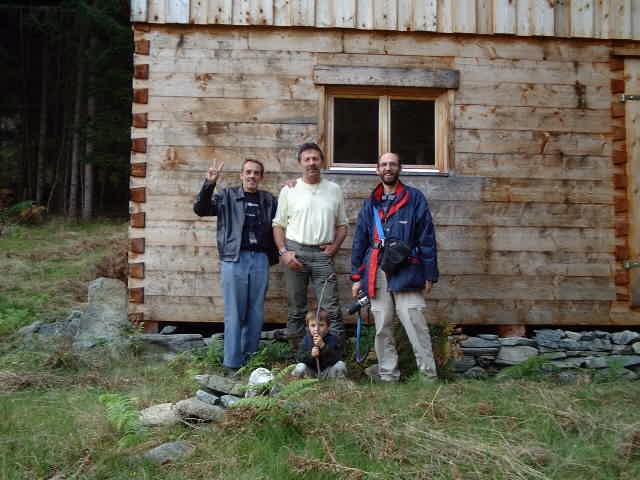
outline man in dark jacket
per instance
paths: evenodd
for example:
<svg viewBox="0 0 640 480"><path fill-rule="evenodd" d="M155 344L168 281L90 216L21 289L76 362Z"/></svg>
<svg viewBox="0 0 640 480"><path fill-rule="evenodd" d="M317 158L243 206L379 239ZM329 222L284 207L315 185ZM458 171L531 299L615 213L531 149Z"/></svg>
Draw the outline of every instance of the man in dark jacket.
<svg viewBox="0 0 640 480"><path fill-rule="evenodd" d="M265 174L263 164L256 160L248 159L242 164L240 176L243 185L224 189L214 194L216 183L224 166L224 162L214 164L208 171L205 181L194 204L194 211L198 216L217 216L217 244L220 262L221 283L224 300L224 365L229 373L235 373L257 349L264 318L264 301L269 281L269 266L278 262L271 224L277 208L277 201L271 193L257 189Z"/></svg>
<svg viewBox="0 0 640 480"><path fill-rule="evenodd" d="M421 191L403 184L399 179L401 168L400 158L395 153L386 153L379 158L376 171L382 181L365 202L359 214L352 249L352 291L354 298L361 289L370 299L376 326L375 347L378 363L378 376L383 381L398 381L400 374L392 327L394 315L397 314L412 345L419 371L427 379L434 379L437 375L433 354L430 335L424 312L426 306L423 291L430 293L432 286L438 279L437 255L435 232L427 202ZM408 257L398 270L386 275L379 266L384 252L382 240L399 239L408 244L411 250ZM374 215L381 221L376 221Z"/></svg>

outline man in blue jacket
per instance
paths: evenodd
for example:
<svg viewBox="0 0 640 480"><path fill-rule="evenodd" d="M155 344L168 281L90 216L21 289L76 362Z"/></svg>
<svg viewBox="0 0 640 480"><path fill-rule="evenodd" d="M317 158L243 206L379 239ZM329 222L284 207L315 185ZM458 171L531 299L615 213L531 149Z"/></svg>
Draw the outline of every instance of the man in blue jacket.
<svg viewBox="0 0 640 480"><path fill-rule="evenodd" d="M277 209L277 201L271 193L257 189L265 174L263 164L257 160L247 158L242 164L240 176L242 186L226 188L214 193L215 187L225 163L215 163L208 171L203 185L194 204L194 211L198 216L217 216L217 244L220 263L220 271L224 302L224 365L230 374L235 373L257 349L264 318L264 302L269 280L269 266L278 262L271 224Z"/></svg>
<svg viewBox="0 0 640 480"><path fill-rule="evenodd" d="M375 349L378 360L378 374L381 381L396 382L400 376L392 326L395 313L399 317L413 348L418 368L425 379L436 379L437 371L433 356L429 329L424 313L426 306L423 292L430 293L432 286L438 279L437 253L435 231L427 201L421 191L400 182L401 162L399 156L393 153L384 153L377 162L377 173L381 181L364 204L359 214L352 247L352 292L355 299L360 289L369 297L376 327ZM400 239L410 247L411 251L399 269L390 274L385 274L380 267L384 249L382 243L391 239Z"/></svg>

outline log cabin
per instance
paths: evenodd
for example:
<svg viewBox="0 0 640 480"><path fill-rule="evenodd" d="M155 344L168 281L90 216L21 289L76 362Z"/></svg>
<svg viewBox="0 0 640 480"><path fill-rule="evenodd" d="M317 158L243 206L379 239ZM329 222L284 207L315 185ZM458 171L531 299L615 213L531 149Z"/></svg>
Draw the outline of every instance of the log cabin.
<svg viewBox="0 0 640 480"><path fill-rule="evenodd" d="M246 158L259 158L267 167L263 187L277 195L283 181L300 175L295 149L306 140L319 142L327 156L325 176L343 186L352 230L361 203L378 181L373 168L380 152L398 151L404 158L403 180L426 193L436 224L441 277L428 299L428 314L433 321L464 325L490 325L507 332L533 325L578 326L640 326L640 0L130 0L135 47L134 59L129 248L129 288L130 318L152 327L160 322L222 322L223 312L213 218L198 218L191 204L213 159L226 162L222 186L238 185L240 164ZM272 267L265 316L266 323L286 322L286 298L282 266ZM336 259L343 305L350 301L350 236Z"/></svg>

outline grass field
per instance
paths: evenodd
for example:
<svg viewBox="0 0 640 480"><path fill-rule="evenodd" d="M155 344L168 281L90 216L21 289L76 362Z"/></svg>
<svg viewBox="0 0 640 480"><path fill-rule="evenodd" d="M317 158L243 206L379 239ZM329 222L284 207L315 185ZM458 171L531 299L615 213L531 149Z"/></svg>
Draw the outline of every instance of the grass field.
<svg viewBox="0 0 640 480"><path fill-rule="evenodd" d="M97 221L85 223L67 221L62 219L54 219L41 226L17 226L8 228L0 238L0 320L0 335L7 334L37 319L52 318L66 314L73 306L86 301L87 282L96 277L96 266L115 244L126 238L127 224L122 221Z"/></svg>
<svg viewBox="0 0 640 480"><path fill-rule="evenodd" d="M0 479L316 479L561 479L634 480L640 477L640 381L589 381L587 377L577 384L565 385L534 378L483 381L461 380L426 386L414 379L397 385L381 385L365 382L322 382L297 402L297 409L232 409L222 424L180 425L147 432L146 439L127 447L118 446L122 435L113 427L99 398L103 393L118 393L131 399L137 409L190 397L197 388L191 374L216 370L198 357L187 357L170 364L144 361L127 351L118 359L77 357L64 349L22 348L8 334L14 327L3 326L6 332L0 344ZM90 279L93 266L109 245L127 229L121 224L71 225L59 222L43 227L16 230L10 238L0 238L2 269L10 268L15 282L0 278L0 311L15 320L15 310L26 311L25 322L71 308L84 293L78 284ZM139 455L163 442L180 439L196 445L195 454L177 463L159 466L139 460Z"/></svg>

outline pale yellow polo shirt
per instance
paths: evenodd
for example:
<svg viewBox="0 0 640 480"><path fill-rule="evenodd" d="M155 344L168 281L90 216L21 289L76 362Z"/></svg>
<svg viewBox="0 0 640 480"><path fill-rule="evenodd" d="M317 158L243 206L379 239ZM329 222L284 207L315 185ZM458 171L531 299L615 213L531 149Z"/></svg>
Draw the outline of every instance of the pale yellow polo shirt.
<svg viewBox="0 0 640 480"><path fill-rule="evenodd" d="M344 197L341 187L333 182L323 179L317 184L307 184L299 177L294 188L283 187L278 198L278 208L272 225L286 229L286 238L295 242L306 245L317 245L328 244L334 241L336 227L349 224L345 210Z"/></svg>

